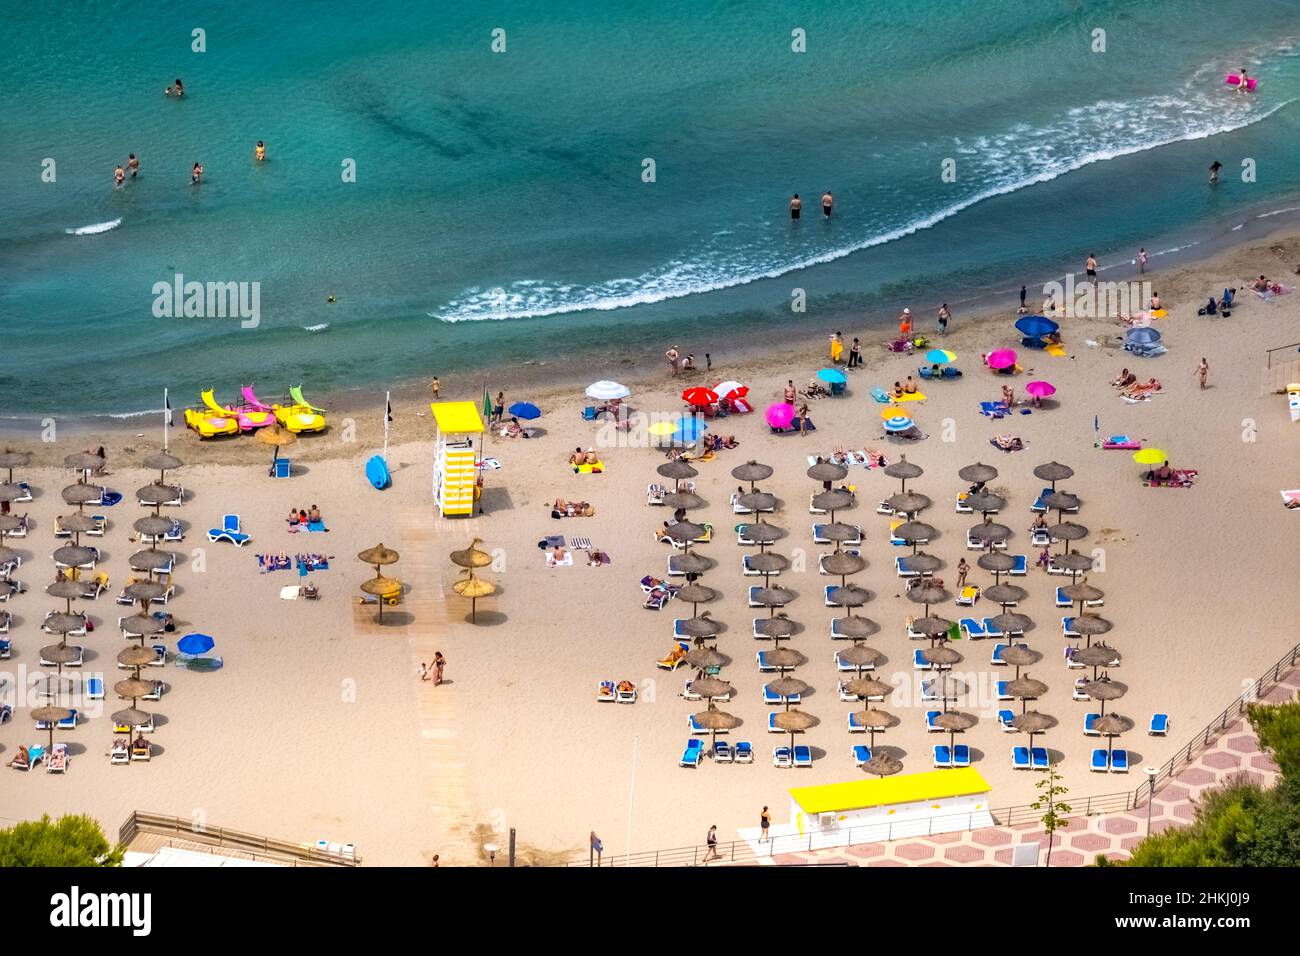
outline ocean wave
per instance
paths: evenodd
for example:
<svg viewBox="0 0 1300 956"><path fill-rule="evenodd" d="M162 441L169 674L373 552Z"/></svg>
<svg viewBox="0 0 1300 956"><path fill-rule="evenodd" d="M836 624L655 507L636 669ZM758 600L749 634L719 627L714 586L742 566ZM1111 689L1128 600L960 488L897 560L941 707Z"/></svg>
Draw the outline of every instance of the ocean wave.
<svg viewBox="0 0 1300 956"><path fill-rule="evenodd" d="M117 218L115 220L73 228L65 229L65 234L77 236L83 236L100 234L116 228L121 225L123 219Z"/></svg>
<svg viewBox="0 0 1300 956"><path fill-rule="evenodd" d="M302 327L303 330L309 333L317 333L326 330L330 327L330 323L326 322Z"/></svg>
<svg viewBox="0 0 1300 956"><path fill-rule="evenodd" d="M447 323L532 318L591 311L611 311L737 287L828 263L926 230L982 202L1051 181L1088 166L1182 142L1204 139L1254 125L1294 102L1294 97L1259 110L1258 101L1224 97L1219 89L1199 80L1186 82L1176 93L1150 96L1131 101L1103 101L1065 111L1057 122L1031 127L1021 121L998 133L951 139L942 155L975 153L982 165L1005 171L1000 178L947 205L861 239L811 255L790 258L771 236L733 249L703 249L636 276L583 285L528 279L493 288L472 287L428 316ZM935 153L932 143L925 148L927 157Z"/></svg>

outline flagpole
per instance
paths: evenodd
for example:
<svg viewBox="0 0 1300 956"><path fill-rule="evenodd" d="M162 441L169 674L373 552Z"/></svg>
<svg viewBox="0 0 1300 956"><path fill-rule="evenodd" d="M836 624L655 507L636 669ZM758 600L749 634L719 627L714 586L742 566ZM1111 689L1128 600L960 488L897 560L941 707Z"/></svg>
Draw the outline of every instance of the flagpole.
<svg viewBox="0 0 1300 956"><path fill-rule="evenodd" d="M164 390L164 451L166 452L168 448L170 417L169 390L165 385Z"/></svg>
<svg viewBox="0 0 1300 956"><path fill-rule="evenodd" d="M387 463L387 457L389 438L389 427L391 404L391 392L386 392L386 405L384 417L384 450L383 455L385 463Z"/></svg>

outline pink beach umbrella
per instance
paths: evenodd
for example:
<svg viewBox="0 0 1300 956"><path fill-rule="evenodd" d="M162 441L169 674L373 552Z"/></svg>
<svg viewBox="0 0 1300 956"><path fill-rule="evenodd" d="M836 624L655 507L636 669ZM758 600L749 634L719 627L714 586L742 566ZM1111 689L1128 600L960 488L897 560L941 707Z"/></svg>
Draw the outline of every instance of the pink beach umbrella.
<svg viewBox="0 0 1300 956"><path fill-rule="evenodd" d="M1016 363L1016 351L1009 349L1000 349L990 353L987 358L987 363L990 368L997 369L1003 369L1011 367Z"/></svg>
<svg viewBox="0 0 1300 956"><path fill-rule="evenodd" d="M778 403L769 406L765 412L765 420L772 427L782 429L789 427L795 415L795 410L793 406L785 403Z"/></svg>
<svg viewBox="0 0 1300 956"><path fill-rule="evenodd" d="M1025 391L1032 396L1041 398L1050 396L1055 394L1056 389L1051 383L1044 381L1031 381L1025 387Z"/></svg>

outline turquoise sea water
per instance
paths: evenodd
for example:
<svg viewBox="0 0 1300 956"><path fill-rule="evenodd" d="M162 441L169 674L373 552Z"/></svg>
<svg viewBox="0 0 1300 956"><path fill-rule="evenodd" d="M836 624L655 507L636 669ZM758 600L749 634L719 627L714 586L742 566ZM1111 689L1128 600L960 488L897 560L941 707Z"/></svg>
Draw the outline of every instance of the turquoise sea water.
<svg viewBox="0 0 1300 956"><path fill-rule="evenodd" d="M228 398L246 381L271 394L302 381L310 393L571 353L593 343L662 347L668 337L718 356L753 330L798 330L848 310L866 324L892 318L900 301L919 306L1043 279L1097 251L1104 264L1127 262L1140 244L1159 254L1300 201L1300 27L1294 2L910 0L893 2L531 2L508 3L281 3L203 5L103 2L71 12L47 5L6 5L0 39L0 322L4 331L0 415L156 409L164 383L185 402L210 383ZM188 280L260 282L261 326L247 330L230 318L155 318L153 286L181 272ZM1256 97L1232 95L1221 76L1243 64L1262 81ZM142 160L140 178L115 191L111 170L133 150ZM817 197L829 188L837 199L833 220L821 222ZM786 208L793 191L807 200L803 221L792 226ZM1219 189L1206 188L1206 166L1217 158L1227 167ZM808 312L791 315L792 288L807 290ZM176 75L186 82L182 102L161 95ZM1257 182L1240 182L1241 159L1256 161ZM791 52L792 29L806 30L807 53ZM192 29L205 29L207 52L191 52ZM341 182L341 162L355 159L357 182ZM56 160L57 182L40 179L45 158ZM1092 52L1094 28L1106 30L1106 52ZM956 181L941 180L941 161L956 160ZM194 161L205 164L205 183L188 184ZM505 30L506 52L492 52L493 29ZM252 162L256 140L267 142L268 162ZM644 159L655 160L655 182L642 179Z"/></svg>

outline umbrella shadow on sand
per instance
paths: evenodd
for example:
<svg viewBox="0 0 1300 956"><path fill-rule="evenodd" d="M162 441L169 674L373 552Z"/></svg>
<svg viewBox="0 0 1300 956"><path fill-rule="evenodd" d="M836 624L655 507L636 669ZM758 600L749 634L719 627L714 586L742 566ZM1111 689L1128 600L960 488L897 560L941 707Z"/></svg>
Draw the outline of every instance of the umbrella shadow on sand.
<svg viewBox="0 0 1300 956"><path fill-rule="evenodd" d="M475 618L467 611L461 619L463 623L473 624L478 627L494 627L507 623L508 617L504 612L492 610L485 610L479 609Z"/></svg>
<svg viewBox="0 0 1300 956"><path fill-rule="evenodd" d="M495 513L501 511L515 510L515 504L508 490L504 487L487 484L482 490L478 502L479 511Z"/></svg>

